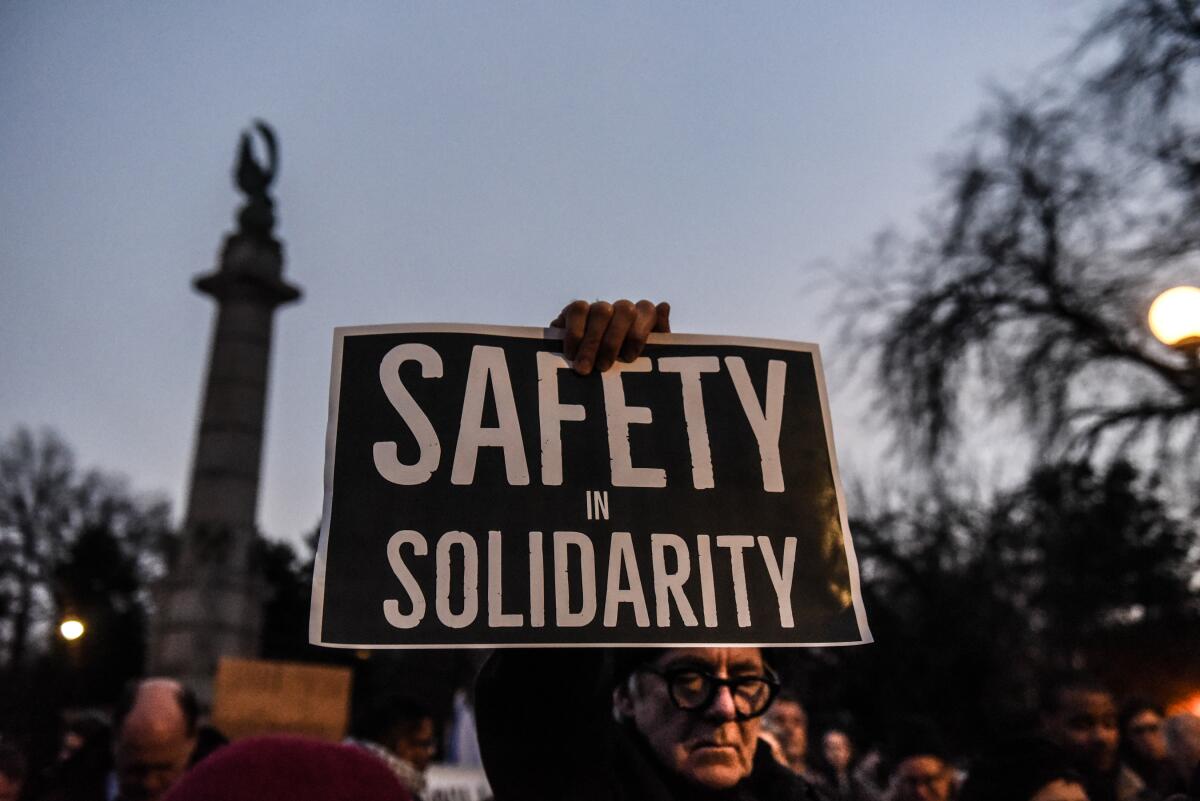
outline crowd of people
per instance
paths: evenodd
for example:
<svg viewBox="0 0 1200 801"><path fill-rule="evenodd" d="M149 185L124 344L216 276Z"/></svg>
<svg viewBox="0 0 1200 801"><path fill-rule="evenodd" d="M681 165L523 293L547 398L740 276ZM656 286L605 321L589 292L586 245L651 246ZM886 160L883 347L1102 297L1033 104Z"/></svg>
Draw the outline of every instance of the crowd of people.
<svg viewBox="0 0 1200 801"><path fill-rule="evenodd" d="M767 711L763 735L779 758L821 790L817 797L838 801L1064 801L1100 800L1143 801L1193 797L1200 792L1200 717L1185 712L1166 717L1161 707L1142 699L1130 699L1122 705L1103 684L1083 673L1067 673L1049 679L1041 695L1036 728L1014 735L993 750L973 759L964 759L960 750L949 747L926 720L912 719L893 732L893 746L869 749L860 759L846 730L831 726L821 731L810 751L806 712L798 700L784 696Z"/></svg>
<svg viewBox="0 0 1200 801"><path fill-rule="evenodd" d="M982 754L968 755L941 738L930 721L916 717L899 724L884 744L857 744L847 726L811 727L803 700L780 685L757 648L682 648L545 652L497 652L482 671L478 685L479 738L496 799L605 799L777 801L1178 801L1200 798L1200 716L1184 713L1167 716L1154 704L1133 698L1122 704L1103 684L1081 672L1051 676L1041 693L1036 728L1018 733ZM356 713L349 735L339 745L286 735L251 738L231 745L203 718L193 695L172 679L152 678L133 683L109 716L89 711L66 719L59 754L52 765L32 776L18 747L0 739L0 801L197 801L201 799L426 799L425 773L438 752L440 720L420 703L400 695Z"/></svg>
<svg viewBox="0 0 1200 801"><path fill-rule="evenodd" d="M0 801L140 801L250 798L259 799L356 798L406 801L423 797L425 773L437 750L435 715L418 702L398 695L359 711L342 743L335 745L309 738L268 736L232 743L202 715L195 694L170 678L148 678L131 683L112 710L72 711L63 721L59 750L51 765L33 772L15 739L0 739Z"/></svg>

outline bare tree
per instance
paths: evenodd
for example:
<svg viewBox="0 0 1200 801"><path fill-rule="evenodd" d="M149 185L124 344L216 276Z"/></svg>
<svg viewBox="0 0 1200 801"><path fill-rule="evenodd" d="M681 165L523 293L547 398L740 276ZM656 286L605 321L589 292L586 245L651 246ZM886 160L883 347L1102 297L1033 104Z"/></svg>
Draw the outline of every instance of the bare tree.
<svg viewBox="0 0 1200 801"><path fill-rule="evenodd" d="M0 449L0 591L3 595L3 610L7 625L5 665L11 667L23 664L28 643L29 631L39 600L39 590L49 578L48 568L64 556L70 530L76 479L73 454L55 434L44 432L37 436L22 427Z"/></svg>
<svg viewBox="0 0 1200 801"><path fill-rule="evenodd" d="M960 441L963 399L969 391L981 391L995 409L1016 409L1047 457L1118 455L1145 441L1157 443L1160 456L1194 460L1200 452L1200 368L1154 341L1145 329L1145 312L1156 293L1200 274L1200 129L1182 108L1197 94L1188 81L1200 63L1200 16L1191 0L1128 0L1107 12L1087 33L1075 56L1083 58L1106 46L1117 54L1093 69L1081 84L1035 94L1030 100L998 92L980 118L972 142L944 160L942 203L927 217L923 234L900 255L900 270L882 275L882 287L856 302L871 309L878 324L864 340L877 358L881 402L914 458L933 465Z"/></svg>
<svg viewBox="0 0 1200 801"><path fill-rule="evenodd" d="M1187 82L1200 57L1200 6L1193 0L1126 0L1107 9L1085 33L1074 55L1078 58L1108 46L1112 55L1089 75L1084 88L1106 103L1108 111L1120 118L1131 112L1138 113L1151 122L1160 123L1173 117L1180 100L1188 94Z"/></svg>

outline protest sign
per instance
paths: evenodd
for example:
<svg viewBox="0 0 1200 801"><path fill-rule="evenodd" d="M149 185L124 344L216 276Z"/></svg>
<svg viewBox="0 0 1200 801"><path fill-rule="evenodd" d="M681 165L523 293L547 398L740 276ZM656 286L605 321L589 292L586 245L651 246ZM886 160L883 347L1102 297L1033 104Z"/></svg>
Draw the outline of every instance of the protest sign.
<svg viewBox="0 0 1200 801"><path fill-rule="evenodd" d="M330 741L340 740L346 731L351 685L351 672L348 668L230 657L221 657L214 686L213 723L232 740L259 734L287 733L311 736Z"/></svg>
<svg viewBox="0 0 1200 801"><path fill-rule="evenodd" d="M314 644L356 648L471 647L525 645L803 645L860 643L870 641L836 465L817 347L788 341L654 334L640 359L599 374L577 376L562 356L561 334L554 330L431 324L341 328L335 332L322 528L314 575L310 638Z"/></svg>

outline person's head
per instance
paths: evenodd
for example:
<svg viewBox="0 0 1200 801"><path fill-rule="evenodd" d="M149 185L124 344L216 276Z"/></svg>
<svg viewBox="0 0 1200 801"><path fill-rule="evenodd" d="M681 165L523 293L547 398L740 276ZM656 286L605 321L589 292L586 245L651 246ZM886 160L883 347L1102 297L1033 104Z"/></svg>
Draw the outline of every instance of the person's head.
<svg viewBox="0 0 1200 801"><path fill-rule="evenodd" d="M995 752L971 766L966 783L959 797L959 801L1088 801L1082 776L1067 763L1062 749L1040 738L1030 738L1005 743Z"/></svg>
<svg viewBox="0 0 1200 801"><path fill-rule="evenodd" d="M58 763L65 762L82 754L94 753L111 755L112 745L112 731L107 721L97 712L86 711L69 717L64 722L63 733L57 758Z"/></svg>
<svg viewBox="0 0 1200 801"><path fill-rule="evenodd" d="M422 773L427 769L435 754L436 740L433 714L427 707L407 697L394 697L380 702L376 702L357 720L354 731L355 735L382 745Z"/></svg>
<svg viewBox="0 0 1200 801"><path fill-rule="evenodd" d="M198 705L195 696L173 679L153 678L136 682L128 686L118 706L114 721L117 738L114 751L115 768L121 798L125 801L153 801L161 796L184 774L196 743Z"/></svg>
<svg viewBox="0 0 1200 801"><path fill-rule="evenodd" d="M890 781L893 801L946 801L950 798L954 779L952 770L941 757L933 754L914 754L900 760L893 771Z"/></svg>
<svg viewBox="0 0 1200 801"><path fill-rule="evenodd" d="M787 764L794 766L802 766L806 759L808 746L807 731L807 715L799 700L793 696L785 694L776 698L766 715L764 722L768 729L776 738Z"/></svg>
<svg viewBox="0 0 1200 801"><path fill-rule="evenodd" d="M1063 750L1076 768L1089 775L1107 774L1116 767L1118 736L1117 710L1113 695L1105 686L1092 677L1079 673L1069 673L1053 677L1045 685L1042 693L1040 714L1043 734L1053 743Z"/></svg>
<svg viewBox="0 0 1200 801"><path fill-rule="evenodd" d="M97 788L106 786L113 771L114 758L113 733L107 716L95 711L88 710L80 712L71 712L64 715L63 733L59 743L59 751L54 764L48 768L46 775L53 784L61 788L72 788L63 795L77 794L81 796L94 795Z"/></svg>
<svg viewBox="0 0 1200 801"><path fill-rule="evenodd" d="M888 769L889 801L947 801L954 793L955 773L947 758L947 748L937 724L929 718L922 715L912 715L901 719L892 728L892 733L886 749Z"/></svg>
<svg viewBox="0 0 1200 801"><path fill-rule="evenodd" d="M713 790L731 788L751 773L762 718L778 690L778 682L765 664L760 648L696 648L665 649L618 654L617 683L613 690L614 713L639 733L664 768L697 787Z"/></svg>
<svg viewBox="0 0 1200 801"><path fill-rule="evenodd" d="M845 731L834 728L826 731L822 738L822 755L825 763L836 772L841 773L847 770L853 756L853 748L849 736Z"/></svg>
<svg viewBox="0 0 1200 801"><path fill-rule="evenodd" d="M334 799L352 799L356 801L411 801L411 796L384 762L360 748L294 736L273 735L246 738L219 750L188 771L172 788L164 801L327 801Z"/></svg>
<svg viewBox="0 0 1200 801"><path fill-rule="evenodd" d="M1173 714L1166 720L1165 729L1169 757L1180 778L1187 781L1200 765L1200 716L1187 713Z"/></svg>
<svg viewBox="0 0 1200 801"><path fill-rule="evenodd" d="M1159 762L1167 757L1167 746L1164 725L1164 716L1162 710L1153 704L1142 700L1135 700L1128 703L1123 707L1119 718L1121 742L1123 748L1133 760L1143 763Z"/></svg>
<svg viewBox="0 0 1200 801"><path fill-rule="evenodd" d="M947 801L953 793L956 780L955 772L947 758L947 749L939 728L934 721L924 715L909 715L891 725L891 736L885 752L890 766L887 772L893 801Z"/></svg>
<svg viewBox="0 0 1200 801"><path fill-rule="evenodd" d="M0 741L0 801L19 801L26 776L27 764L23 754L14 744Z"/></svg>

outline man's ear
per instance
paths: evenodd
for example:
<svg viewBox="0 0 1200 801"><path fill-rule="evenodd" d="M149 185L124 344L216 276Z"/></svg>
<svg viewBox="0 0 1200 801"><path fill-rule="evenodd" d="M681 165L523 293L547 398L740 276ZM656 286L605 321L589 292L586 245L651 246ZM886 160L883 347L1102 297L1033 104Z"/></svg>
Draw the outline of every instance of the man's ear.
<svg viewBox="0 0 1200 801"><path fill-rule="evenodd" d="M630 685L633 681L632 676L630 679L617 685L612 692L612 702L614 717L619 721L632 720L634 716L634 707Z"/></svg>

